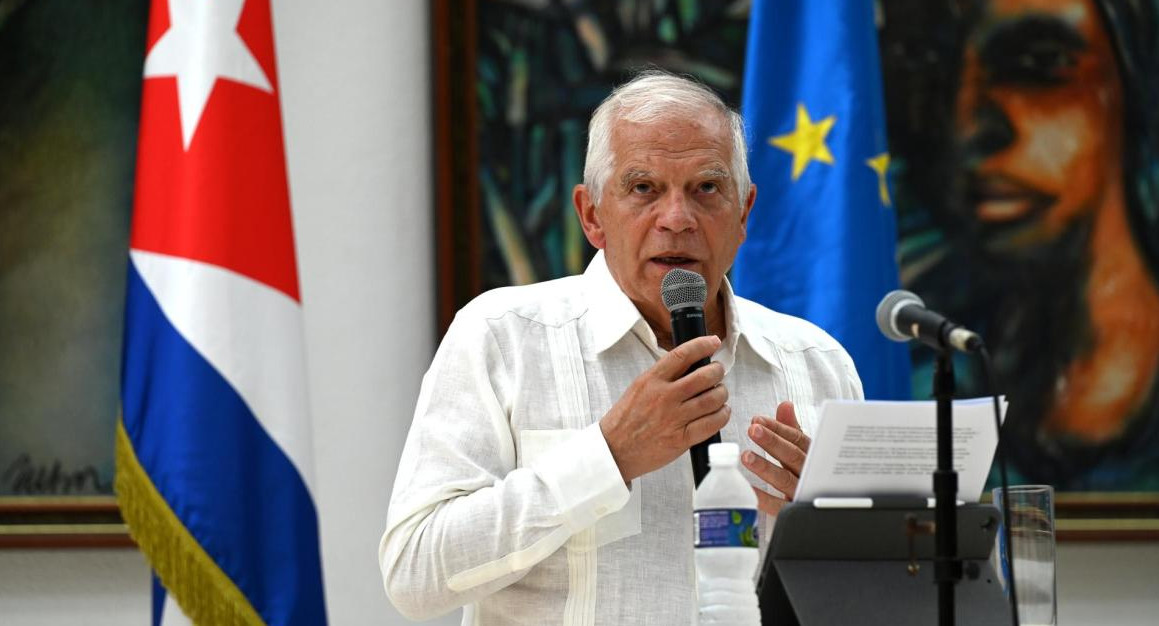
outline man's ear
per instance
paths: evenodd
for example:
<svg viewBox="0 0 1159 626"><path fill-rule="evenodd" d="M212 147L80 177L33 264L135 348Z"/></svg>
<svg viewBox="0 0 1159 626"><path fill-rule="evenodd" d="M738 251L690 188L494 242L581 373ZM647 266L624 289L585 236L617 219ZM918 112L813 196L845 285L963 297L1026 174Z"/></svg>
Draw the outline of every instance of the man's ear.
<svg viewBox="0 0 1159 626"><path fill-rule="evenodd" d="M577 184L573 190L573 204L577 215L586 237L593 247L601 250L605 248L606 236L594 201L595 199L587 188L581 184Z"/></svg>
<svg viewBox="0 0 1159 626"><path fill-rule="evenodd" d="M750 184L749 192L742 205L741 210L740 222L741 230L741 241L743 242L747 235L747 220L754 205L757 195L757 188L755 184Z"/></svg>

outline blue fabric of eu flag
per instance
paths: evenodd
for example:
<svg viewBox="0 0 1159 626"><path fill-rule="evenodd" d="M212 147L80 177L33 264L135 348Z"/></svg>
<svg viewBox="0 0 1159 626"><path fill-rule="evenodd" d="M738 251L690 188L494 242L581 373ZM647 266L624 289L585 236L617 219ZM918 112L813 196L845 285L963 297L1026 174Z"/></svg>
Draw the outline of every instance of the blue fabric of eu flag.
<svg viewBox="0 0 1159 626"><path fill-rule="evenodd" d="M910 397L908 347L888 340L876 329L875 308L884 294L898 286L895 219L887 183L888 163L881 78L872 0L784 0L752 3L742 105L751 144L750 171L759 193L748 223L746 242L741 246L731 274L736 293L778 311L810 320L834 336L853 356L868 399L904 399Z"/></svg>

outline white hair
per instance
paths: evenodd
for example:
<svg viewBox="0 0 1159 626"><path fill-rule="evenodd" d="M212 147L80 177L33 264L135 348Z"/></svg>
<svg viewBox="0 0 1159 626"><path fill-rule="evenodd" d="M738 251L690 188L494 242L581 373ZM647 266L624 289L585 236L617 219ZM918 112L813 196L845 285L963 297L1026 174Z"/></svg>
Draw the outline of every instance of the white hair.
<svg viewBox="0 0 1159 626"><path fill-rule="evenodd" d="M698 82L658 70L648 70L615 89L597 108L591 117L583 178L595 204L599 204L603 190L615 167L614 156L611 146L611 134L616 123L621 121L644 124L676 118L697 119L707 111L716 114L728 125L732 139L730 175L735 180L739 202L742 206L747 197L750 183L747 161L747 148L743 120L737 112L731 109L712 91Z"/></svg>

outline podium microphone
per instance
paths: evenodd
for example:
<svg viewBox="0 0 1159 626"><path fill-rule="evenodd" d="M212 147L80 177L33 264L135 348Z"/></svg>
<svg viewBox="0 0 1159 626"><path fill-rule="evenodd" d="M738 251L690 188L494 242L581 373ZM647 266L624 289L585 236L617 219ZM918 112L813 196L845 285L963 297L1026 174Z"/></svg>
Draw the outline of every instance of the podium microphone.
<svg viewBox="0 0 1159 626"><path fill-rule="evenodd" d="M704 315L704 306L707 296L707 286L703 277L692 271L676 268L671 270L663 277L661 285L661 298L671 317L673 345L677 345L707 334ZM693 468L695 487L699 485L709 470L708 455L708 446L721 441L719 433L714 433L710 438L691 447L690 452ZM709 364L709 358L703 358L690 367L689 372Z"/></svg>
<svg viewBox="0 0 1159 626"><path fill-rule="evenodd" d="M969 353L980 352L989 369L989 356L979 335L926 308L924 302L916 295L906 290L896 290L886 294L877 307L876 318L879 329L888 338L897 341L919 340L937 351L933 376L933 394L936 399L936 446L937 464L932 476L932 484L935 497L935 544L934 577L938 590L938 625L953 625L955 621L955 587L963 578L963 565L958 553L958 514L955 502L958 490L958 476L953 464L953 434L952 403L955 387L951 349ZM1018 624L1015 596L1016 585L1012 585L1010 597L1014 624ZM1005 470L1000 436L999 439L1000 470L1005 486ZM997 396L995 396L995 415L997 428L999 419ZM1009 555L1006 562L1013 568L1013 560ZM1009 516L1004 527L1009 530Z"/></svg>
<svg viewBox="0 0 1159 626"><path fill-rule="evenodd" d="M889 339L902 342L915 338L940 351L951 348L968 353L975 352L983 345L981 337L975 333L926 308L922 299L915 294L905 290L894 290L884 296L876 310L876 319L879 330Z"/></svg>

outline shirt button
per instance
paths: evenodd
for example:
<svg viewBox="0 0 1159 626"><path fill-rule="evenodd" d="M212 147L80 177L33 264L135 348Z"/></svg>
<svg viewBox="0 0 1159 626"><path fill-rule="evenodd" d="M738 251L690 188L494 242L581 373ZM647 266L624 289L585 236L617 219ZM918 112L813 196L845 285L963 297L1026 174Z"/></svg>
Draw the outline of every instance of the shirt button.
<svg viewBox="0 0 1159 626"><path fill-rule="evenodd" d="M599 515L601 516L607 513L608 509L606 506L600 506L596 508L595 512Z"/></svg>

